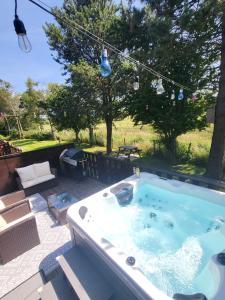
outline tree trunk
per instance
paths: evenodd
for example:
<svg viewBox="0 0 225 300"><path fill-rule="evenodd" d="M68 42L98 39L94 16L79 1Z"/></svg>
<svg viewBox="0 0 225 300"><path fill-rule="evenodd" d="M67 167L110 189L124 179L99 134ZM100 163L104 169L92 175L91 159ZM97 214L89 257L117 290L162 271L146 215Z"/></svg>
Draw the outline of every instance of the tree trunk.
<svg viewBox="0 0 225 300"><path fill-rule="evenodd" d="M106 144L106 150L107 154L110 154L112 151L112 124L113 120L112 113L112 100L110 83L107 83L110 85L106 86L105 85L104 81L103 84L103 107L104 115L106 126L106 132L107 130L106 137L107 135Z"/></svg>
<svg viewBox="0 0 225 300"><path fill-rule="evenodd" d="M16 120L17 127L19 134L19 138L22 139L22 134L20 126L19 121L17 116L15 116L15 120Z"/></svg>
<svg viewBox="0 0 225 300"><path fill-rule="evenodd" d="M89 144L92 146L94 143L94 131L92 126L89 126L88 131L89 129Z"/></svg>
<svg viewBox="0 0 225 300"><path fill-rule="evenodd" d="M20 129L21 133L21 137L24 138L23 129L20 119L20 117L18 117L18 122Z"/></svg>
<svg viewBox="0 0 225 300"><path fill-rule="evenodd" d="M56 140L55 131L52 123L49 117L48 121L49 120L50 127L52 136L54 140Z"/></svg>
<svg viewBox="0 0 225 300"><path fill-rule="evenodd" d="M78 144L79 140L79 134L80 130L75 130L75 140Z"/></svg>
<svg viewBox="0 0 225 300"><path fill-rule="evenodd" d="M7 117L5 116L4 116L7 126L8 131L8 135L10 135L11 130L9 122Z"/></svg>
<svg viewBox="0 0 225 300"><path fill-rule="evenodd" d="M106 124L107 136L107 143L106 148L107 154L110 154L112 151L112 118L109 116L108 115L105 119Z"/></svg>
<svg viewBox="0 0 225 300"><path fill-rule="evenodd" d="M176 158L176 136L169 136L171 135L164 137L163 141L167 151L168 151L170 161L173 162L175 162Z"/></svg>
<svg viewBox="0 0 225 300"><path fill-rule="evenodd" d="M218 179L222 179L223 175L223 162L225 143L225 14L224 12L222 22L222 36L221 59L220 71L219 90L215 110L215 115L214 128L211 146L207 167L206 175L213 178Z"/></svg>

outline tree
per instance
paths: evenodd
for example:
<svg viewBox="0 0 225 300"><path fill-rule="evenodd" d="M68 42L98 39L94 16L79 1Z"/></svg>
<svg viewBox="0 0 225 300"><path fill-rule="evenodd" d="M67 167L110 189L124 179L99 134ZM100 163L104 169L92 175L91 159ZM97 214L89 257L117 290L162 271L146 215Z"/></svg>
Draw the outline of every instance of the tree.
<svg viewBox="0 0 225 300"><path fill-rule="evenodd" d="M28 128L30 128L33 124L40 125L41 130L42 128L42 118L40 109L39 104L40 101L42 101L44 96L42 91L41 90L37 90L36 87L38 87L38 82L33 81L31 78L28 78L26 82L26 87L27 87L25 92L21 94L21 99L20 97L21 104L23 108L23 118L24 126Z"/></svg>
<svg viewBox="0 0 225 300"><path fill-rule="evenodd" d="M212 8L217 8L216 12L213 16L214 22L214 31L211 37L212 39L217 41L221 57L220 60L220 70L219 89L217 97L215 112L215 117L214 128L211 146L208 162L207 169L207 175L214 178L219 179L223 179L223 161L224 157L225 137L225 1L214 1L217 3L210 3ZM209 17L212 18L211 14ZM210 41L210 35L209 36Z"/></svg>
<svg viewBox="0 0 225 300"><path fill-rule="evenodd" d="M8 134L10 134L12 128L16 126L17 130L21 139L23 136L23 129L21 123L21 113L19 108L20 102L19 95L17 95L13 93L11 84L5 81L1 80L0 81L0 111L2 115L3 120L4 119L8 129Z"/></svg>
<svg viewBox="0 0 225 300"><path fill-rule="evenodd" d="M115 41L118 33L117 26L119 23L119 16L117 13L118 8L111 0L93 1L85 1L65 0L62 9L55 8L54 11L58 25L52 24L47 24L45 31L47 35L49 44L52 50L56 51L57 54L56 61L64 65L66 73L71 73L71 65L75 66L82 61L89 63L96 71L99 67L99 59L103 46L94 41L87 36L83 34L75 28L73 21L81 25L104 40ZM125 72L122 72L120 59L112 51L109 54L111 64L113 68L113 75L107 78L96 75L95 81L98 92L98 98L101 105L101 114L106 124L107 134L107 153L110 153L112 149L112 128L113 120L122 116L124 112L122 102L122 100L126 92L127 80L127 70L125 67Z"/></svg>
<svg viewBox="0 0 225 300"><path fill-rule="evenodd" d="M50 118L52 122L58 130L70 129L74 130L76 137L76 141L80 140L79 139L79 134L80 130L86 128L86 121L85 116L83 113L83 106L81 102L79 97L73 94L73 89L69 86L58 85L54 84L49 86L50 91L49 91L45 107Z"/></svg>
<svg viewBox="0 0 225 300"><path fill-rule="evenodd" d="M84 61L79 62L81 63L75 64L70 66L70 71L71 75L70 79L74 93L78 98L83 100L79 102L83 104L83 113L85 116L86 122L86 126L89 131L89 142L92 146L94 142L94 131L93 133L94 128L99 121L102 115L101 112L101 106L98 89L98 85L96 83L98 75L98 69Z"/></svg>
<svg viewBox="0 0 225 300"><path fill-rule="evenodd" d="M9 134L11 129L9 121L6 114L9 110L9 101L12 94L11 88L12 88L10 83L0 79L0 107L1 119L5 121L7 127L8 133Z"/></svg>
<svg viewBox="0 0 225 300"><path fill-rule="evenodd" d="M174 158L175 152L176 138L180 135L194 129L203 129L206 125L206 111L213 101L213 95L217 86L217 80L218 72L214 65L218 60L218 52L207 55L209 47L215 48L212 43L208 46L208 37L204 36L202 29L203 17L199 18L199 8L202 2L196 1L168 0L164 1L152 0L147 2L144 8L140 10L136 8L132 10L132 17L129 22L132 22L132 27L128 26L128 17L130 13L123 8L123 16L124 22L122 34L127 36L127 47L130 53L157 71L190 89L184 90L184 100L180 101L177 98L179 92L179 88L170 83L163 81L165 92L161 95L157 95L155 89L151 86L152 79L158 79L145 71L139 70L140 80L140 90L130 95L128 103L128 109L136 122L149 123L159 132L166 147ZM197 101L192 101L192 93L198 91ZM174 90L176 97L174 100L170 98Z"/></svg>
<svg viewBox="0 0 225 300"><path fill-rule="evenodd" d="M0 79L0 112L7 112L9 108L9 100L12 94L11 88L12 88L10 83Z"/></svg>

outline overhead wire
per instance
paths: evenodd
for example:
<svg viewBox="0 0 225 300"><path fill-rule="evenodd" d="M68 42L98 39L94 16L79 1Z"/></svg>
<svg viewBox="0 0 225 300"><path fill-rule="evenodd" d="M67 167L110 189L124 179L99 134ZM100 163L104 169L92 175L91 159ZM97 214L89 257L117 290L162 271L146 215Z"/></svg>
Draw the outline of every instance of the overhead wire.
<svg viewBox="0 0 225 300"><path fill-rule="evenodd" d="M27 0L37 6L41 9L50 14L57 20L57 19L71 27L74 26L75 29L79 32L101 45L103 45L109 49L113 52L121 56L122 58L131 62L136 66L141 68L147 71L158 78L160 78L180 88L181 89L190 91L192 90L188 87L179 83L168 77L162 74L150 67L139 61L135 59L129 55L125 55L123 51L120 50L116 47L110 44L110 43L91 32L73 20L69 20L56 15L53 11L53 8L42 1L40 0ZM39 3L36 2L38 1ZM44 5L45 7L42 6Z"/></svg>

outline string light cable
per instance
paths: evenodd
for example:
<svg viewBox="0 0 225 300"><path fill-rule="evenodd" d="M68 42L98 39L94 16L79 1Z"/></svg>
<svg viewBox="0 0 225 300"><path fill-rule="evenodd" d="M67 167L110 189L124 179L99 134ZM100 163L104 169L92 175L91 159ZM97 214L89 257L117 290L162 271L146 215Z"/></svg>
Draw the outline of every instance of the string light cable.
<svg viewBox="0 0 225 300"><path fill-rule="evenodd" d="M53 8L42 1L40 0L27 0L49 14L51 14L57 21L57 19L71 27L74 27L76 30L102 46L103 44L109 49L113 52L120 56L124 59L141 68L147 71L156 77L160 79L162 79L178 87L183 90L186 90L190 92L191 90L190 88L177 82L166 76L156 71L150 67L128 55L126 55L120 50L116 47L112 45L108 42L99 37L82 26L76 22L72 20L73 21L60 17L61 16L56 16L53 11ZM39 3L36 2L38 1Z"/></svg>

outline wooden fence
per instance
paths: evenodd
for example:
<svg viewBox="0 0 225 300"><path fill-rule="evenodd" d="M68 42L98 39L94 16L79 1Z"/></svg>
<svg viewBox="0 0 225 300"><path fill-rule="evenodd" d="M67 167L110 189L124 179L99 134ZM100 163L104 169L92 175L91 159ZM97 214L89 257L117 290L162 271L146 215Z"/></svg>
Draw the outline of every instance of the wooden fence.
<svg viewBox="0 0 225 300"><path fill-rule="evenodd" d="M16 154L3 157L0 157L0 195L13 191L17 189L15 178L15 168L49 160L51 167L60 168L59 161L59 154L66 148L73 147L73 144L66 144L34 151ZM93 153L85 152L84 155L86 159L84 166L87 176L100 181L108 185L110 185L132 175L133 171L133 167L138 167L137 163L132 163L127 159L123 160L116 158L107 157L101 153ZM141 171L149 172L167 179L174 179L218 190L225 190L225 182L211 179L201 176L196 176L185 174L149 167L141 166Z"/></svg>
<svg viewBox="0 0 225 300"><path fill-rule="evenodd" d="M95 179L107 184L112 184L132 175L133 171L133 166L128 159L124 160L118 160L120 159L105 156L101 153L97 154L85 152L85 157L87 160L85 166L85 170L88 176Z"/></svg>
<svg viewBox="0 0 225 300"><path fill-rule="evenodd" d="M225 191L225 182L216 180L203 176L199 176L179 173L167 170L150 167L140 166L138 164L130 162L128 159L122 160L116 158L112 158L99 154L87 153L86 151L85 156L87 158L86 171L88 176L107 184L112 184L129 176L133 174L133 167L139 167L141 171L152 173L157 175L162 178L179 180L180 181L190 183L196 185L218 190Z"/></svg>

